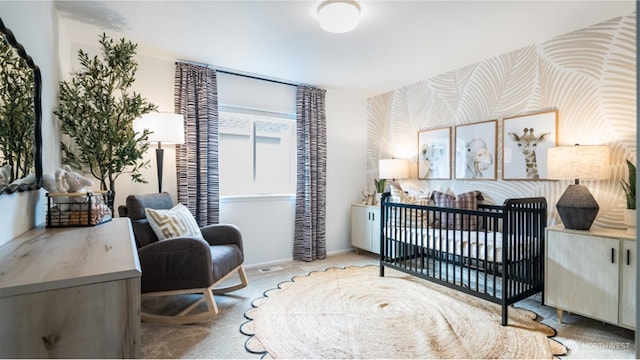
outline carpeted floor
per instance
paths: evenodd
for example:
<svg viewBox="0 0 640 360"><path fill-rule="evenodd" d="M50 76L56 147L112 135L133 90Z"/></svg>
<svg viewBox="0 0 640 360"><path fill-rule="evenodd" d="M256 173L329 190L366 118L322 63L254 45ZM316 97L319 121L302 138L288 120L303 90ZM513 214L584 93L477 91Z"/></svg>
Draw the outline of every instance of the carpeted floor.
<svg viewBox="0 0 640 360"><path fill-rule="evenodd" d="M360 266L364 265L377 264L377 258L371 255L350 253L332 256L326 259L309 263L301 262L289 262L270 266L271 271L262 272L258 269L247 269L250 285L246 288L226 296L215 296L220 312L216 318L207 323L179 326L142 324L142 357L147 358L215 358L236 359L241 358L256 359L260 356L245 351L245 343L248 337L239 332L240 325L247 321L243 315L251 306L252 301L263 296L264 291L274 288L281 282L290 280L294 276L307 274L311 271L324 270L330 267ZM569 351L565 358L635 358L635 352L633 338L635 332L575 315L565 314L564 324L556 324L555 309L540 305L539 300L534 298L523 301L515 305L529 309L539 314L542 322L555 328L559 334L554 338L567 346ZM156 306L159 304L146 304L143 306Z"/></svg>

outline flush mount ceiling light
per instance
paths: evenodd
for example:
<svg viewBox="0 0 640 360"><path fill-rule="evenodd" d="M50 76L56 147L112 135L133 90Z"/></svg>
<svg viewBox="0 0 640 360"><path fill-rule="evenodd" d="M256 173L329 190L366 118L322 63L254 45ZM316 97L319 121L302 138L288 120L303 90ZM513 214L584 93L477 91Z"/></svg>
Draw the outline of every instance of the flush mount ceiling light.
<svg viewBox="0 0 640 360"><path fill-rule="evenodd" d="M337 33L344 33L353 30L358 24L360 13L360 6L355 0L325 0L318 6L318 17L321 28L328 32Z"/></svg>

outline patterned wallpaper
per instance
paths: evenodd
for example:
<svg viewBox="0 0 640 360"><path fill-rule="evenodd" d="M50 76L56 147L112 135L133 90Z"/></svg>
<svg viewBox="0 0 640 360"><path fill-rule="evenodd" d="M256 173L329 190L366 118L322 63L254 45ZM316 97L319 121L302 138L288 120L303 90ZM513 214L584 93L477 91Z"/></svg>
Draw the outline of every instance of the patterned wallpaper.
<svg viewBox="0 0 640 360"><path fill-rule="evenodd" d="M555 203L571 181L529 180L503 180L502 167L503 118L554 110L558 110L557 145L608 145L611 149L611 178L603 181L587 180L580 183L587 185L599 204L600 210L594 226L625 228L622 222L625 205L620 181L627 176L626 159L636 162L636 13L619 17L558 37L546 42L529 46L476 63L369 99L368 108L367 150L368 172L366 189L372 189L373 179L377 177L378 159L394 158L409 158L413 164L411 178L400 181L405 190L412 187L427 193L434 189L451 189L455 194L472 190L480 190L490 202L501 204L507 198L535 196L545 196L549 204L550 224L559 223ZM479 122L497 119L497 180L435 180L417 180L418 131L452 127Z"/></svg>

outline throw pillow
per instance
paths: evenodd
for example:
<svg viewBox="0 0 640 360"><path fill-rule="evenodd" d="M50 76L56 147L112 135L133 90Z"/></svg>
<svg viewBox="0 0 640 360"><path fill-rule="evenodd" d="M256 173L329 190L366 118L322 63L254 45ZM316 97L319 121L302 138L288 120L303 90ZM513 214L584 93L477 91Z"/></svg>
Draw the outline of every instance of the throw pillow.
<svg viewBox="0 0 640 360"><path fill-rule="evenodd" d="M432 196L436 206L447 208L471 210L477 210L477 201L485 198L483 198L480 191L474 191L468 192L454 196L437 191L433 191ZM450 229L460 230L460 229L473 231L477 229L477 216L464 214L448 213L445 221L441 211L436 216L435 226Z"/></svg>
<svg viewBox="0 0 640 360"><path fill-rule="evenodd" d="M396 208L392 214L391 212L389 221L393 224L400 223L405 227L416 227L421 228L431 226L430 222L434 220L433 212L420 209L416 209ZM410 196L401 189L391 185L391 200L395 202L414 205L429 205L429 199L417 198L413 196Z"/></svg>
<svg viewBox="0 0 640 360"><path fill-rule="evenodd" d="M183 205L179 203L170 210L145 209L146 216L151 227L160 241L177 237L202 237L202 234L195 219L189 210Z"/></svg>

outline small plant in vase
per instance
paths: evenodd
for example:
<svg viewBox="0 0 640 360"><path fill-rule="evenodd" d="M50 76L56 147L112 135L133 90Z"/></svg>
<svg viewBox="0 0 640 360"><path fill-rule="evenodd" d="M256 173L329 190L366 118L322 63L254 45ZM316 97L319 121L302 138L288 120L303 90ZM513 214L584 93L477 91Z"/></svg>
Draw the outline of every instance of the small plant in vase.
<svg viewBox="0 0 640 360"><path fill-rule="evenodd" d="M629 172L628 182L622 181L622 186L626 196L626 207L624 221L625 219L625 224L629 227L628 231L635 232L636 224L636 167L630 160L626 160Z"/></svg>
<svg viewBox="0 0 640 360"><path fill-rule="evenodd" d="M376 192L376 203L379 203L381 198L381 194L385 191L386 185L386 179L374 179L374 183Z"/></svg>

